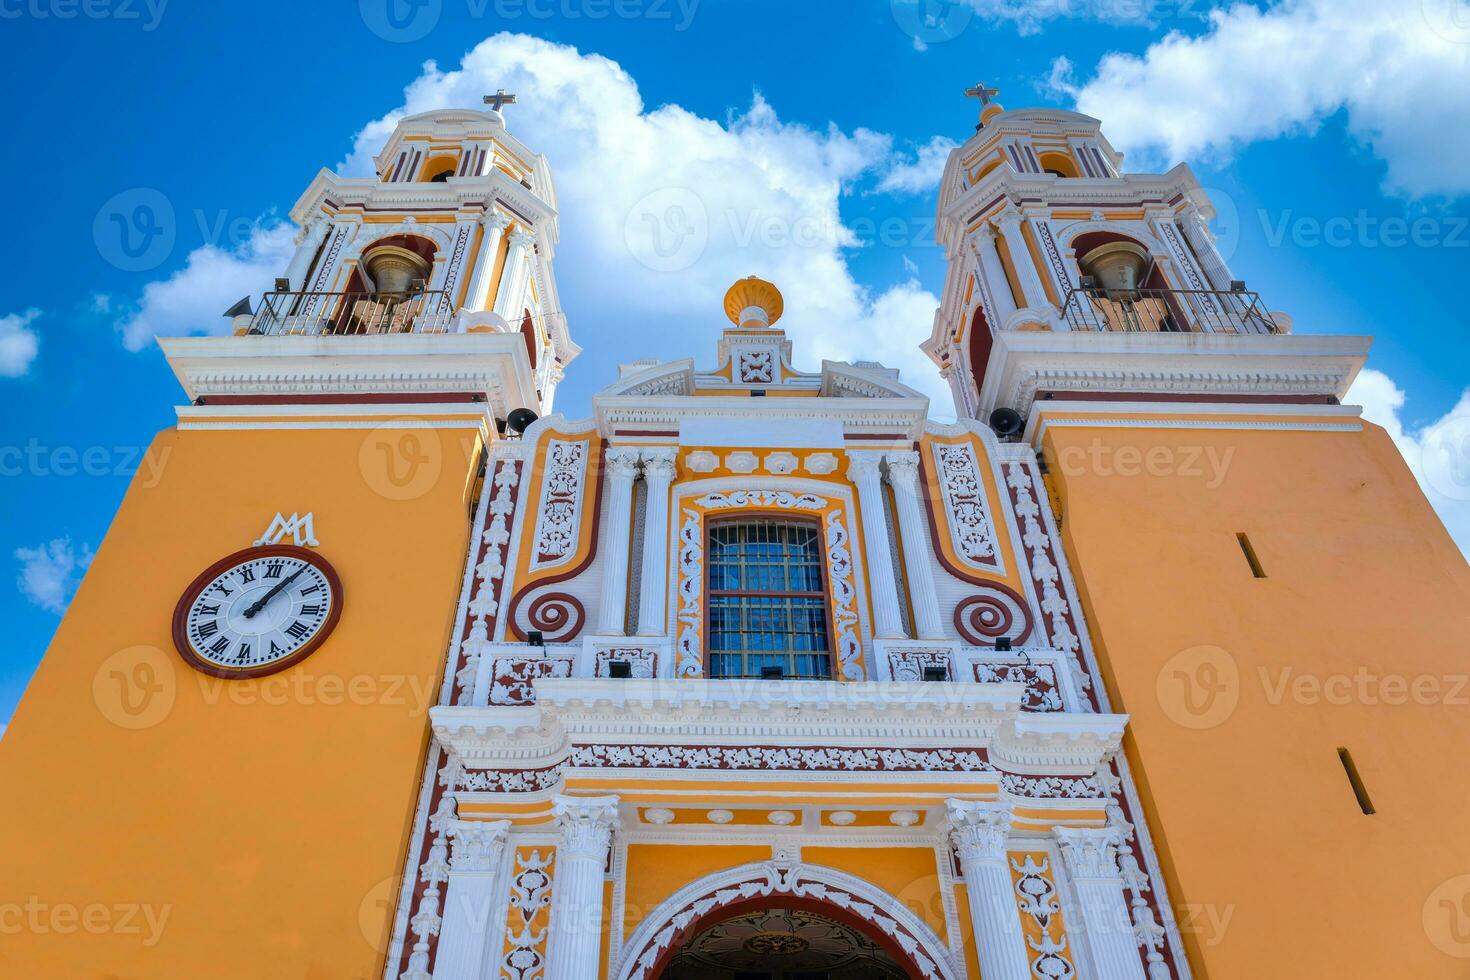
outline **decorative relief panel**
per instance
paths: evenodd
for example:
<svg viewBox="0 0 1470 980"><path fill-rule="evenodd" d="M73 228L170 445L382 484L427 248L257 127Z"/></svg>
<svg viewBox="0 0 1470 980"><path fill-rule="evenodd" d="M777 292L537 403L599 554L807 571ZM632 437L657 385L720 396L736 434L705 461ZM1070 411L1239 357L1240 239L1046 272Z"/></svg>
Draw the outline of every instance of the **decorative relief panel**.
<svg viewBox="0 0 1470 980"><path fill-rule="evenodd" d="M1014 512L1021 525L1021 539L1026 551L1030 573L1044 619L1044 625L1051 647L1066 654L1076 689L1086 693L1091 710L1099 710L1092 677L1083 669L1080 658L1081 642L1067 597L1063 594L1064 582L1055 558L1055 544L1044 523L1034 479L1029 467L1013 461L1005 466L1007 484Z"/></svg>
<svg viewBox="0 0 1470 980"><path fill-rule="evenodd" d="M989 683L1017 683L1025 685L1026 693L1021 705L1022 710L1038 712L1055 712L1064 710L1055 670L1051 665L1038 664L982 661L972 664L976 682Z"/></svg>
<svg viewBox="0 0 1470 980"><path fill-rule="evenodd" d="M774 356L771 350L763 351L740 351L738 357L739 374L741 383L771 383L774 379Z"/></svg>
<svg viewBox="0 0 1470 980"><path fill-rule="evenodd" d="M567 678L572 676L573 660L569 658L526 659L522 658L497 658L492 662L489 701L490 705L522 705L535 703L534 681L543 677Z"/></svg>
<svg viewBox="0 0 1470 980"><path fill-rule="evenodd" d="M681 508L678 560L678 604L676 614L676 674L680 677L695 677L703 674L704 604L704 515L709 512L736 509L782 509L806 511L822 516L828 585L831 592L830 625L836 665L835 675L846 680L860 680L866 677L858 625L856 572L851 547L851 535L842 501L806 492L760 489L709 492L686 502Z"/></svg>
<svg viewBox="0 0 1470 980"><path fill-rule="evenodd" d="M995 772L983 749L918 749L740 746L592 745L581 745L573 749L569 764L581 768L656 768L734 770L939 772Z"/></svg>
<svg viewBox="0 0 1470 980"><path fill-rule="evenodd" d="M957 603L953 615L953 622L958 633L967 643L978 646L993 645L997 639L1008 638L1018 647L1031 636L1033 625L1031 611L1023 597L999 583L992 582L976 587L973 593Z"/></svg>
<svg viewBox="0 0 1470 980"><path fill-rule="evenodd" d="M657 649L632 646L634 647L605 647L595 650L594 676L605 677L610 676L610 664L620 661L629 663L632 678L652 678L658 676L659 653Z"/></svg>
<svg viewBox="0 0 1470 980"><path fill-rule="evenodd" d="M987 582L1004 571L993 513L985 487L984 474L986 463L982 448L973 437L967 435L957 439L926 438L928 452L925 467L926 479L932 483L930 499L935 552L941 563L956 577L971 583Z"/></svg>
<svg viewBox="0 0 1470 980"><path fill-rule="evenodd" d="M1052 872L1050 854L1045 851L1009 852L1008 861L1025 939L1027 944L1031 975L1034 980L1071 980L1077 975L1065 930L1059 894Z"/></svg>
<svg viewBox="0 0 1470 980"><path fill-rule="evenodd" d="M533 572L564 563L574 555L578 548L581 524L581 510L586 487L588 447L587 442L550 439L546 450L541 491L537 504L535 530L529 568Z"/></svg>
<svg viewBox="0 0 1470 980"><path fill-rule="evenodd" d="M554 849L520 847L516 849L507 916L505 941L502 950L499 980L541 980L545 975L555 856Z"/></svg>
<svg viewBox="0 0 1470 980"><path fill-rule="evenodd" d="M943 667L947 679L956 679L951 657L948 652L941 650L925 649L907 650L898 649L888 651L891 679L896 682L914 682L924 680L924 670L928 667Z"/></svg>
<svg viewBox="0 0 1470 980"><path fill-rule="evenodd" d="M451 651L450 663L454 672L454 685L450 702L462 706L472 703L474 682L482 649L490 640L499 609L498 594L510 541L509 522L514 511L520 478L521 463L515 459L498 462L485 492L490 495L484 516L486 522L479 535L476 562L470 573L472 580L467 614L457 651Z"/></svg>

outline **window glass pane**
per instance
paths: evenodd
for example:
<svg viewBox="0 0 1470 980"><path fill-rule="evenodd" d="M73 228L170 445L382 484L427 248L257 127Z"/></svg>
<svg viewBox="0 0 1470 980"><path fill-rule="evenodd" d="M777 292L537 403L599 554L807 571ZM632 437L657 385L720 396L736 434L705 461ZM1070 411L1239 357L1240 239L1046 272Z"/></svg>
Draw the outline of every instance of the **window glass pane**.
<svg viewBox="0 0 1470 980"><path fill-rule="evenodd" d="M747 522L717 522L709 528L707 549L709 637L708 663L710 676L760 676L763 667L778 667L789 677L831 677L821 529L815 522L766 519Z"/></svg>

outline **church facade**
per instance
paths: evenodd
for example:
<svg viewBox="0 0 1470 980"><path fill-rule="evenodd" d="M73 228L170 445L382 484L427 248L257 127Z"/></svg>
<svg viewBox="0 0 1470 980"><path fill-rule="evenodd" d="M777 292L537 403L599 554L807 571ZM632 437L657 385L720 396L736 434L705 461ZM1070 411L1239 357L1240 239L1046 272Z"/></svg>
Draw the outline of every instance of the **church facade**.
<svg viewBox="0 0 1470 980"><path fill-rule="evenodd" d="M1445 748L1461 725L1441 703L1343 708L1269 696L1272 665L1323 676L1360 667L1447 679L1466 630L1470 575L1385 435L1340 402L1368 353L1367 338L1298 334L1230 271L1207 228L1212 206L1189 169L1130 175L1093 118L987 104L975 134L951 154L940 191L937 233L950 267L926 350L953 389L953 413L872 361L808 363L783 329L779 285L751 275L710 300L710 350L617 366L584 419L554 412L555 388L579 352L557 299L553 261L560 231L549 163L508 133L497 107L403 118L365 180L321 172L294 209L299 251L270 294L232 310L231 335L160 341L189 399L158 443L174 460L155 486L132 489L0 748L0 779L24 804L2 846L9 884L36 909L0 952L12 976L381 978L385 980L806 980L1183 980L1198 976L1454 976L1457 955L1430 917L1470 850L1450 829L1470 776ZM59 929L58 908L110 908L107 930ZM117 909L134 906L143 934L122 930Z"/></svg>

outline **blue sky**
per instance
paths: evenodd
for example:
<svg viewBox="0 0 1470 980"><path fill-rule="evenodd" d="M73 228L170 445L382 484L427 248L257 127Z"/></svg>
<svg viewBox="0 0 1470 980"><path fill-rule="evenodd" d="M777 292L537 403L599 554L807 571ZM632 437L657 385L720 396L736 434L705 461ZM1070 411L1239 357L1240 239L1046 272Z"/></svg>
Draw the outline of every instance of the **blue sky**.
<svg viewBox="0 0 1470 980"><path fill-rule="evenodd" d="M1134 171L1188 159L1223 211L1217 232L1236 272L1303 332L1376 334L1370 371L1353 394L1391 431L1464 548L1470 544L1470 443L1470 347L1462 288L1470 260L1470 10L1463 0L1382 5L1360 0L1306 0L1250 7L1177 0L1034 0L783 2L716 0L376 0L327 4L207 4L189 0L0 0L0 44L13 86L0 111L9 146L1 161L13 227L0 312L0 607L8 637L0 655L0 724L10 715L155 431L170 425L181 394L151 338L154 333L218 331L233 299L262 291L284 266L289 230L280 221L320 166L360 173L398 110L475 102L501 85L523 96L506 114L512 132L551 157L563 211L557 273L570 329L585 349L559 392L559 409L579 416L621 360L712 354L724 284L757 272L784 288L799 363L825 357L884 360L950 407L915 346L928 333L944 267L931 239L935 181L947 145L972 131L976 106L960 92L979 79L1000 87L1006 107L1058 105L1097 114ZM637 238L640 210L694 193L710 227L706 246L677 269L651 268ZM114 222L147 201L164 232L138 254Z"/></svg>

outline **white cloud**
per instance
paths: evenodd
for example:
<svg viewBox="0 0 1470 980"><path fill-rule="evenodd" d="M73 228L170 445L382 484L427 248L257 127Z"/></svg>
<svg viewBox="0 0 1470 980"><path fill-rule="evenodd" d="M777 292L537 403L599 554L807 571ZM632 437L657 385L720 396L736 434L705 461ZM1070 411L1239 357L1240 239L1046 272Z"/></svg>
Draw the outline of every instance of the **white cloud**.
<svg viewBox="0 0 1470 980"><path fill-rule="evenodd" d="M31 308L22 313L0 316L0 377L19 377L25 375L38 353L39 345L39 336L29 325L42 314L39 309Z"/></svg>
<svg viewBox="0 0 1470 980"><path fill-rule="evenodd" d="M59 614L63 612L84 571L94 557L92 551L85 545L76 550L69 538L58 538L32 548L17 548L13 555L21 564L21 571L16 581L21 592L28 600L44 609Z"/></svg>
<svg viewBox="0 0 1470 980"><path fill-rule="evenodd" d="M880 173L893 157L890 137L862 129L846 133L831 125L821 130L783 121L761 96L723 121L702 117L674 104L647 109L633 80L615 61L523 35L500 34L480 42L454 71L430 63L406 89L404 106L364 127L341 170L353 176L372 173L372 159L403 114L478 104L483 93L504 87L520 94L520 104L506 111L513 135L548 156L555 176L562 230L557 279L575 331L610 330L642 345L642 319L649 314L684 316L707 332L663 356L711 358L724 290L737 278L756 273L777 283L787 299L781 326L794 336L798 363L809 367L818 357L883 360L936 399L939 412L950 406L948 390L916 345L928 332L938 299L910 281L876 293L856 282L843 251L860 243L839 215L841 198L860 180ZM612 376L611 365L585 364L574 369Z"/></svg>
<svg viewBox="0 0 1470 980"><path fill-rule="evenodd" d="M936 136L928 143L918 148L913 158L896 156L886 173L881 176L876 191L903 194L918 194L928 192L938 187L944 167L950 153L956 145L955 140L942 136Z"/></svg>
<svg viewBox="0 0 1470 980"><path fill-rule="evenodd" d="M287 222L256 223L242 242L229 250L210 243L190 252L183 267L166 279L147 284L137 304L123 315L117 325L127 349L140 350L157 335L221 334L228 331L230 324L221 314L244 294L258 298L274 278L284 271L294 251L294 227ZM112 309L112 301L106 297L94 298L94 308L100 311Z"/></svg>
<svg viewBox="0 0 1470 980"><path fill-rule="evenodd" d="M1409 196L1455 195L1470 192L1470 100L1452 95L1470 90L1470 4L1463 0L1424 0L1414 3L1385 3L1380 0L1286 0L1265 10L1243 3L1210 12L1208 30L1194 37L1174 30L1139 55L1115 53L1103 57L1094 76L1075 93L1078 110L1102 119L1110 139L1122 149L1141 152L1150 166L1182 159L1225 156L1243 143L1310 130L1330 115L1345 108L1350 132L1386 163L1385 189ZM1065 71L1052 80L1065 82Z"/></svg>
<svg viewBox="0 0 1470 980"><path fill-rule="evenodd" d="M1463 552L1470 556L1470 389L1466 389L1455 406L1443 416L1427 424L1406 428L1401 414L1407 396L1388 375L1373 369L1364 369L1358 376L1344 398L1347 403L1361 405L1366 419L1383 427L1400 450L1428 499Z"/></svg>

